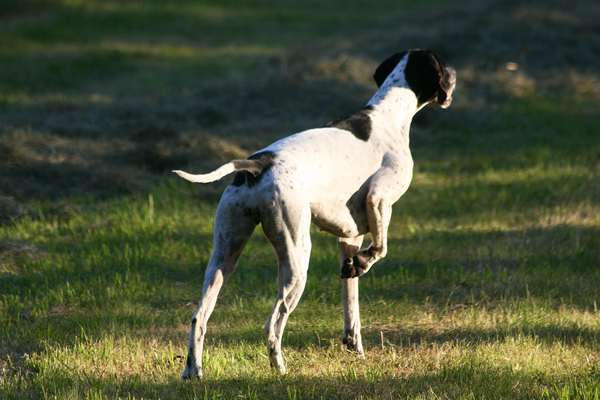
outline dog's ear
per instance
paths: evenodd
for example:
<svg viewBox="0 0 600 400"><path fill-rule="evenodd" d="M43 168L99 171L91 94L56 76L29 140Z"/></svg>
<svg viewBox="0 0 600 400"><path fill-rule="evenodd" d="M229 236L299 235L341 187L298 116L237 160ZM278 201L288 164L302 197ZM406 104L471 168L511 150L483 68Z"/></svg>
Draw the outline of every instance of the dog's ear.
<svg viewBox="0 0 600 400"><path fill-rule="evenodd" d="M452 99L451 95L455 85L455 74L454 70L445 67L444 63L433 52L426 50L411 50L405 70L405 75L407 82L416 95L420 104L426 103L435 107L439 106L445 108L449 106Z"/></svg>
<svg viewBox="0 0 600 400"><path fill-rule="evenodd" d="M455 87L456 81L456 72L451 68L443 68L443 77L440 81L440 90L438 90L437 99L435 99L435 103L429 103L433 106L438 106L442 108L446 108L450 106L452 99L452 93Z"/></svg>
<svg viewBox="0 0 600 400"><path fill-rule="evenodd" d="M378 87L380 87L393 70L394 70L400 61L408 52L403 52L401 53L396 53L386 60L377 68L373 77Z"/></svg>

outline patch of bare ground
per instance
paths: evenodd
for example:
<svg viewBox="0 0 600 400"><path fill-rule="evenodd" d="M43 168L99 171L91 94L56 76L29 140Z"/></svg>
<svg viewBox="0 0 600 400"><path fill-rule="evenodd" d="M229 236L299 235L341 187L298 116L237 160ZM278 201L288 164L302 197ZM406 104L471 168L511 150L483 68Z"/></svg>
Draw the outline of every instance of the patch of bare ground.
<svg viewBox="0 0 600 400"><path fill-rule="evenodd" d="M594 0L513 1L509 0L428 6L412 10L376 29L342 37L327 37L320 42L288 48L286 58L269 60L237 80L198 81L191 86L173 76L173 90L163 95L148 94L141 83L136 91L137 70L65 92L57 100L53 93L37 94L27 101L4 106L0 113L0 224L28 213L27 205L38 199L58 201L74 196L103 199L143 191L145 186L176 168L184 168L196 172L209 170L232 158L243 158L275 140L301 130L319 126L355 111L363 106L376 89L370 78L377 64L394 52L410 48L431 48L458 70L458 85L452 112L426 111L418 114L414 124L416 140L437 126L478 128L485 125L503 99L541 93L594 102L600 100L600 3ZM128 81L133 89L124 94L119 82Z"/></svg>

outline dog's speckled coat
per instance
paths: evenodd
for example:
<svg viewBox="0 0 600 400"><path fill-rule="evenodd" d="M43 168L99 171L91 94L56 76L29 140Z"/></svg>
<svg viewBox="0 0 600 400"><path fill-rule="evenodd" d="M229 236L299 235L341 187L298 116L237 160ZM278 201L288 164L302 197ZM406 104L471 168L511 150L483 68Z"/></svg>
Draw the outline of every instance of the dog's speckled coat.
<svg viewBox="0 0 600 400"><path fill-rule="evenodd" d="M287 319L298 303L305 286L311 247L309 229L311 221L321 229L338 237L341 269L344 316L343 340L350 349L362 354L358 300L358 278L387 253L387 231L391 216L392 206L407 190L412 179L413 163L409 146L409 129L414 114L426 105L446 107L450 105L456 77L454 70L446 67L434 53L424 50L413 50L393 55L379 66L374 76L379 89L364 110L321 128L304 131L281 140L245 160L235 160L206 175L191 175L181 171L174 171L184 178L194 182L210 182L237 171L238 175L223 194L217 211L214 234L214 250L205 273L202 302L192 321L188 356L183 378L201 377L203 343L209 317L213 310L220 290L236 267L238 259L258 223L275 249L279 265L279 292L272 314L264 327L271 365L284 374L285 367L281 352L281 340ZM365 233L371 233L371 245L363 250L359 250Z"/></svg>

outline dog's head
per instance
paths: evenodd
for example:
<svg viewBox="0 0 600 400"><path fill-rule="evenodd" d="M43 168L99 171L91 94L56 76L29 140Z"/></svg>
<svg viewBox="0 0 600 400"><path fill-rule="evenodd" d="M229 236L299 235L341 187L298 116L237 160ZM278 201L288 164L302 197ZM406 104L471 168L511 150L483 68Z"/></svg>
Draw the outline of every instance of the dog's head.
<svg viewBox="0 0 600 400"><path fill-rule="evenodd" d="M431 106L446 108L450 105L456 82L456 72L451 68L447 68L437 55L428 50L411 50L395 54L383 62L377 69L373 76L379 88L383 85L396 86L407 86L416 94L419 105L427 104Z"/></svg>

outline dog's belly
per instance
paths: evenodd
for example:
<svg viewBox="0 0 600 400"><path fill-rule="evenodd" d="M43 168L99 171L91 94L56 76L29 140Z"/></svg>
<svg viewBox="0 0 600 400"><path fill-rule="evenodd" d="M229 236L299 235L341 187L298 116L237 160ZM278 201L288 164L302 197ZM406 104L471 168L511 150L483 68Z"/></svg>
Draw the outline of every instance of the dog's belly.
<svg viewBox="0 0 600 400"><path fill-rule="evenodd" d="M341 197L325 199L315 199L311 202L312 222L323 231L330 233L338 237L352 238L369 232L368 222L366 208L366 194L368 190L368 180L354 194L349 194L339 193Z"/></svg>
<svg viewBox="0 0 600 400"><path fill-rule="evenodd" d="M338 212L334 214L329 213L325 214L313 214L312 221L320 230L327 232L338 237L350 238L358 236L363 234L368 233L368 226L365 213L364 218L357 220L348 212Z"/></svg>
<svg viewBox="0 0 600 400"><path fill-rule="evenodd" d="M349 132L333 128L323 128L303 132L284 139L270 146L265 150L277 153L275 165L268 171L281 190L297 192L298 198L310 203L312 222L322 230L339 237L355 237L369 232L366 208L366 197L372 177L381 166L385 148L381 144L359 140Z"/></svg>

